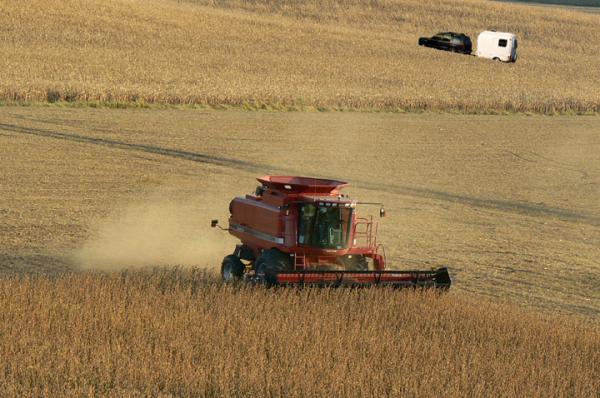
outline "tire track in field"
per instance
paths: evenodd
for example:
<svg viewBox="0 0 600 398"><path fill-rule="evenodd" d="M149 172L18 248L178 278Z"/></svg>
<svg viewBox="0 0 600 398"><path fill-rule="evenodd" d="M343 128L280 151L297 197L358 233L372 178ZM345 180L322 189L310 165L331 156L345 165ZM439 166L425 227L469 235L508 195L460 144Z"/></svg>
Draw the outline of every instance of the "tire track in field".
<svg viewBox="0 0 600 398"><path fill-rule="evenodd" d="M41 137L102 146L119 149L142 152L172 157L173 158L184 159L196 162L254 171L264 170L267 166L242 160L235 159L211 155L175 149L165 148L143 144L131 143L109 139L92 137L70 133L57 132L50 130L26 127L2 123L0 123L0 129L17 133L39 136Z"/></svg>
<svg viewBox="0 0 600 398"><path fill-rule="evenodd" d="M359 188L413 197L437 200L480 208L539 217L550 217L572 222L587 224L593 226L600 226L600 216L576 212L566 209L523 202L497 199L483 198L425 188L405 186L387 183L352 179ZM78 134L61 132L45 129L27 127L5 123L0 123L0 130L16 133L101 146L123 150L149 153L179 159L183 159L200 163L216 165L254 173L265 174L275 171L290 174L298 174L297 169L277 167L272 165L207 154L135 143L130 143L113 139L97 138Z"/></svg>
<svg viewBox="0 0 600 398"><path fill-rule="evenodd" d="M581 213L566 209L535 204L531 203L498 199L482 198L424 188L420 188L399 186L393 184L365 182L355 181L361 184L360 187L364 188L409 196L440 200L451 203L457 203L479 208L497 210L510 213L522 214L530 216L547 217L557 218L562 220L587 224L593 226L600 226L600 217L589 214Z"/></svg>

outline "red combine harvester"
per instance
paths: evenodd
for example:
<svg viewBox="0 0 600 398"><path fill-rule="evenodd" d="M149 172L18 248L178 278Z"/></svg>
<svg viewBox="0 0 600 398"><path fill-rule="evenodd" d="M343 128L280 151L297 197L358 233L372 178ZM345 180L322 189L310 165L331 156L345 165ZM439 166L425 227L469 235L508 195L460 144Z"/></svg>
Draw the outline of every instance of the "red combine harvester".
<svg viewBox="0 0 600 398"><path fill-rule="evenodd" d="M269 285L292 285L309 286L314 285L335 286L348 285L352 286L377 285L400 287L426 287L449 288L452 282L446 268L425 271L407 270L386 270L386 261L383 246L377 242L377 225L372 216L366 218L358 216L356 209L358 204L382 204L358 202L339 192L348 183L340 181L305 177L277 176L265 176L257 179L262 184L257 187L255 194L233 199L230 204L229 229L220 227L217 220L212 220L211 226L227 230L242 241L237 245L233 254L224 257L221 272L224 281L246 280ZM383 205L380 209L380 217L386 215Z"/></svg>

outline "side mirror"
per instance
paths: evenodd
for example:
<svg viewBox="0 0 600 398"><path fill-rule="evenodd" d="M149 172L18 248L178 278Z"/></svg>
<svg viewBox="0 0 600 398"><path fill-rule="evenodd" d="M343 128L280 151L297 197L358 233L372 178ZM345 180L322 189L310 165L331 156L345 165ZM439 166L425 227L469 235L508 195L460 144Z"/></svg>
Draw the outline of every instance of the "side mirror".
<svg viewBox="0 0 600 398"><path fill-rule="evenodd" d="M216 219L212 220L211 221L211 227L214 228L217 226L219 221Z"/></svg>
<svg viewBox="0 0 600 398"><path fill-rule="evenodd" d="M385 208L383 207L381 207L379 212L380 216L381 217L385 217L386 213Z"/></svg>

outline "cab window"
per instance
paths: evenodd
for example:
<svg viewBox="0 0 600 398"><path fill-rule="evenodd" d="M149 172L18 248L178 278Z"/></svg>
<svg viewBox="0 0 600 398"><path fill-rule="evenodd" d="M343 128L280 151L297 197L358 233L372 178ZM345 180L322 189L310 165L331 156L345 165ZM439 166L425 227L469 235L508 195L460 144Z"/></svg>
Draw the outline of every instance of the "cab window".
<svg viewBox="0 0 600 398"><path fill-rule="evenodd" d="M347 247L349 236L351 231L352 209L348 207L326 205L322 203L316 204L309 203L300 205L298 231L298 244L303 245L331 249L341 249Z"/></svg>

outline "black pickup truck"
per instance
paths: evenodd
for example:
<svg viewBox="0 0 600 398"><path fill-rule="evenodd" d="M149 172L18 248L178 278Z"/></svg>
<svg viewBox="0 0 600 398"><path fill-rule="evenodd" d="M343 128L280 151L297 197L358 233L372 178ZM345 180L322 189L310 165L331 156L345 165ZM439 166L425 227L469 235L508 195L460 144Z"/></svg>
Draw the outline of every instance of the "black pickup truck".
<svg viewBox="0 0 600 398"><path fill-rule="evenodd" d="M470 38L464 34L451 32L441 32L429 38L423 37L419 38L419 45L443 50L467 54L471 54L472 50L472 43Z"/></svg>

